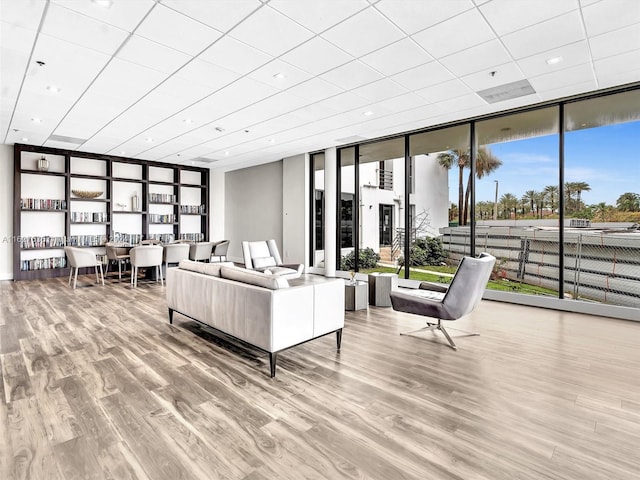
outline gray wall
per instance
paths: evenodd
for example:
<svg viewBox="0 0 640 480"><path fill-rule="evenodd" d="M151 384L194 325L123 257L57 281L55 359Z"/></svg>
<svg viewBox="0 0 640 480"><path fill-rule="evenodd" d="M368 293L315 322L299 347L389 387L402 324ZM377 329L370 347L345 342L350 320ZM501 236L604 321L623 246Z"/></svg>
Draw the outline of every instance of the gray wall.
<svg viewBox="0 0 640 480"><path fill-rule="evenodd" d="M11 145L0 145L0 280L7 280L13 278L12 258L13 258L12 242L13 228L13 149Z"/></svg>
<svg viewBox="0 0 640 480"><path fill-rule="evenodd" d="M225 237L230 240L228 255L229 260L243 262L241 242L245 241L275 239L282 250L283 242L283 162L279 161L262 165L229 172L225 173L225 212L224 217Z"/></svg>
<svg viewBox="0 0 640 480"><path fill-rule="evenodd" d="M309 211L309 185L307 173L309 165L309 156L305 154L283 159L283 190L282 194L283 202L282 217L283 227L282 231L283 242L280 247L284 263L299 263L308 264L308 237L309 225L306 213Z"/></svg>

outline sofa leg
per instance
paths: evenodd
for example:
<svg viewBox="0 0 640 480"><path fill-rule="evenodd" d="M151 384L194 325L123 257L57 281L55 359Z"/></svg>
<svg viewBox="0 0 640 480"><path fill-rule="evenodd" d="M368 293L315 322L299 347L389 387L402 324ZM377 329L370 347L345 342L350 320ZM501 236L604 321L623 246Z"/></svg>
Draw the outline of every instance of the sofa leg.
<svg viewBox="0 0 640 480"><path fill-rule="evenodd" d="M342 333L342 328L336 331L337 349L339 352L341 347Z"/></svg>
<svg viewBox="0 0 640 480"><path fill-rule="evenodd" d="M169 315L169 323L172 324L173 322L173 316L174 310L170 308L168 309Z"/></svg>
<svg viewBox="0 0 640 480"><path fill-rule="evenodd" d="M276 367L277 353L275 352L269 352L270 370L270 376L271 378L275 377L276 371Z"/></svg>

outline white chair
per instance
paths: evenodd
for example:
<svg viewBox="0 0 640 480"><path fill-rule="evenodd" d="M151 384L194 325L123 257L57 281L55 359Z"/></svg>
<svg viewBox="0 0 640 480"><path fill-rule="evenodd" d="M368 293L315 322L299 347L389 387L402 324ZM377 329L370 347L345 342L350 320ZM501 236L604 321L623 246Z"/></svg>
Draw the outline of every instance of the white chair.
<svg viewBox="0 0 640 480"><path fill-rule="evenodd" d="M213 242L198 242L190 245L189 255L189 259L196 261L205 261L209 262L211 257L213 246Z"/></svg>
<svg viewBox="0 0 640 480"><path fill-rule="evenodd" d="M456 320L470 313L481 300L492 271L496 258L486 253L482 253L479 258L463 257L453 278L448 287L422 282L420 289L403 292L398 290L390 293L391 302L394 310L437 319L437 324L427 321L426 327L401 334L406 335L426 330L440 330L444 335L453 349L458 349L445 329L441 324L441 320ZM463 332L467 335L477 335L479 334Z"/></svg>
<svg viewBox="0 0 640 480"><path fill-rule="evenodd" d="M165 274L166 270L169 266L169 264L178 264L181 260L189 258L189 254L190 246L184 243L178 243L176 244L169 244L164 246L163 253L163 262L164 264L163 275Z"/></svg>
<svg viewBox="0 0 640 480"><path fill-rule="evenodd" d="M242 246L245 265L247 269L262 271L268 271L288 279L292 279L300 277L304 270L304 264L283 264L277 245L274 239L266 241L243 241Z"/></svg>
<svg viewBox="0 0 640 480"><path fill-rule="evenodd" d="M129 248L117 243L113 242L107 242L105 245L107 258L108 260L105 274L108 274L110 264L113 262L117 262L118 266L118 278L121 279L122 277L122 266L128 262L130 257L129 252Z"/></svg>
<svg viewBox="0 0 640 480"><path fill-rule="evenodd" d="M230 241L228 240L223 240L213 243L212 258L217 258L219 262L226 261L227 252L229 247Z"/></svg>
<svg viewBox="0 0 640 480"><path fill-rule="evenodd" d="M163 279L161 270L163 258L163 247L154 245L133 247L130 252L131 272L131 283L134 288L137 287L138 268L143 267L156 267L156 282L159 277L162 286L163 284Z"/></svg>
<svg viewBox="0 0 640 480"><path fill-rule="evenodd" d="M78 273L79 268L93 267L95 270L96 278L96 282L100 284L100 278L104 287L104 276L102 268L102 263L98 262L95 253L89 250L76 247L65 246L64 249L70 267L70 273L68 281L68 284L71 285L71 279L74 278L73 285L73 289L76 289ZM99 278L98 271L101 273Z"/></svg>

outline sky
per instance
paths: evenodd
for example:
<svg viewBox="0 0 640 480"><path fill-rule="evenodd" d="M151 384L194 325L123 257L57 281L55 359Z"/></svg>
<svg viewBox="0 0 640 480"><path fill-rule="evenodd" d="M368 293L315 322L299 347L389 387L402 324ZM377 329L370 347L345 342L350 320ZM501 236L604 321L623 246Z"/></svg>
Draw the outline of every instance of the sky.
<svg viewBox="0 0 640 480"><path fill-rule="evenodd" d="M582 201L588 205L604 202L615 207L616 201L621 194L628 192L640 193L640 121L574 131L565 134L565 182L587 182L592 189L581 193ZM498 197L510 192L520 199L526 190L542 191L546 185L558 185L558 134L490 145L490 149L503 163L499 169L477 181L476 201L495 201L495 180L498 180ZM457 205L458 185L458 172L452 168L449 177L449 196L451 201Z"/></svg>

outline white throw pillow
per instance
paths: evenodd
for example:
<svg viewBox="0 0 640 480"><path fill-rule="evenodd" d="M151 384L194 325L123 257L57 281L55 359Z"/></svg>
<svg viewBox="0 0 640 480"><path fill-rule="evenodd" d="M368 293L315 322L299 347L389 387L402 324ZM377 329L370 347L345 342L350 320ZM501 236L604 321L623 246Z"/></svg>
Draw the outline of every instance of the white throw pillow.
<svg viewBox="0 0 640 480"><path fill-rule="evenodd" d="M276 262L274 258L275 257L270 256L268 257L263 257L253 258L252 261L254 268L258 269L261 268L276 266Z"/></svg>
<svg viewBox="0 0 640 480"><path fill-rule="evenodd" d="M286 279L278 276L268 275L258 271L235 267L222 267L221 272L221 277L227 279L236 281L252 285L263 287L268 289L275 290L290 287Z"/></svg>

